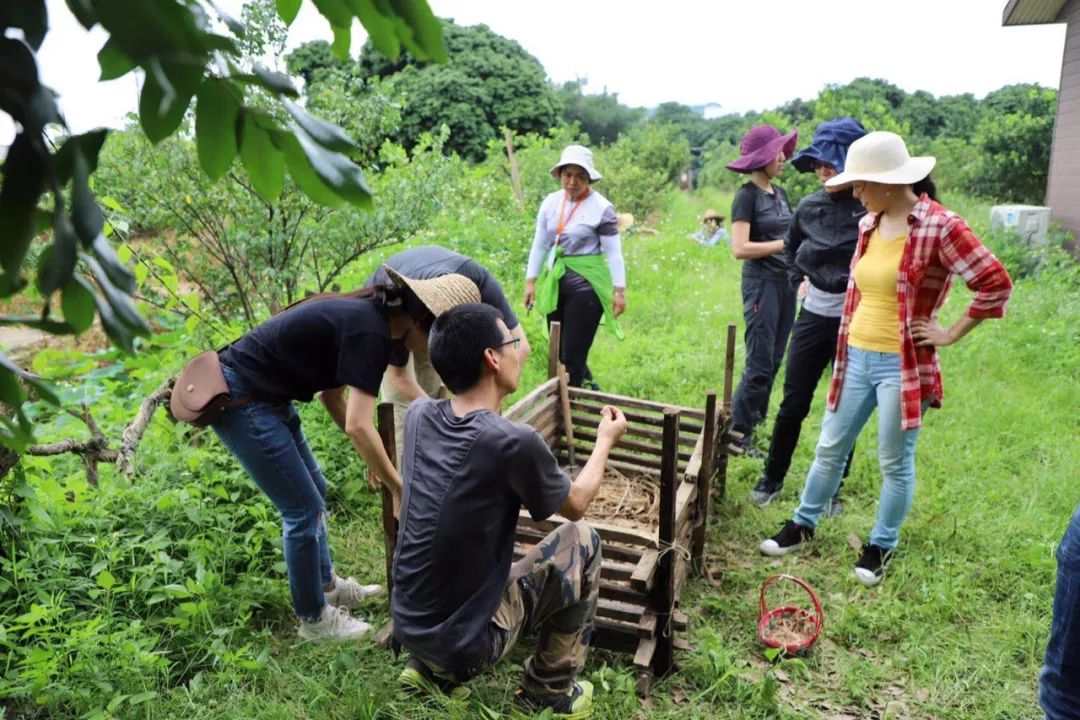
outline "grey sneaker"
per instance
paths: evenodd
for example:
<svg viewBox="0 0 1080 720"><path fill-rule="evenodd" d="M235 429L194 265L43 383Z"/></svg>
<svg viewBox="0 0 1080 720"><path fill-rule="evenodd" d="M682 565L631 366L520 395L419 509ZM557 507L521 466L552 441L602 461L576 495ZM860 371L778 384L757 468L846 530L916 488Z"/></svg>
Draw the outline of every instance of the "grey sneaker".
<svg viewBox="0 0 1080 720"><path fill-rule="evenodd" d="M335 575L335 586L333 590L324 592L325 602L330 605L352 609L358 608L365 599L382 596L385 592L383 586L378 584L362 585L353 577L343 578Z"/></svg>
<svg viewBox="0 0 1080 720"><path fill-rule="evenodd" d="M313 643L349 641L359 639L369 632L373 628L370 624L350 615L347 609L325 604L321 612L318 621L312 622L301 620L298 635L303 639Z"/></svg>
<svg viewBox="0 0 1080 720"><path fill-rule="evenodd" d="M838 493L832 497L823 510L822 517L827 518L832 518L839 517L843 512L842 502Z"/></svg>
<svg viewBox="0 0 1080 720"><path fill-rule="evenodd" d="M777 482L767 477L762 477L750 493L750 499L752 503L759 507L766 507L773 499L779 495L783 488L783 482Z"/></svg>

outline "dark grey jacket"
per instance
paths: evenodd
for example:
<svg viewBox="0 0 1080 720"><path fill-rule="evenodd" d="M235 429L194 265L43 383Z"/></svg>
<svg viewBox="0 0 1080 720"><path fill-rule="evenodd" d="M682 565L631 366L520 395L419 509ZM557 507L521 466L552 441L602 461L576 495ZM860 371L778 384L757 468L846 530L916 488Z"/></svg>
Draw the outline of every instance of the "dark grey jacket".
<svg viewBox="0 0 1080 720"><path fill-rule="evenodd" d="M796 287L807 277L814 286L823 291L833 293L845 292L847 286L851 261L858 239L858 223L866 211L863 205L854 198L850 189L831 194L822 188L804 198L798 205L785 240L785 254L788 261L790 282Z"/></svg>

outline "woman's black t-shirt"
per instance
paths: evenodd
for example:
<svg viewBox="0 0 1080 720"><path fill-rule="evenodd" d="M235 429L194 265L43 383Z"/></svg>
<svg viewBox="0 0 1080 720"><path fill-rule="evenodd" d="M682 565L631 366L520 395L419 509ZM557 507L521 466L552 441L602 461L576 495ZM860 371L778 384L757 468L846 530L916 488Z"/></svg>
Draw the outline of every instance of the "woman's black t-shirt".
<svg viewBox="0 0 1080 720"><path fill-rule="evenodd" d="M382 377L390 360L391 349L390 330L386 312L369 299L327 298L301 303L268 320L229 346L221 355L222 362L232 368L244 381L245 386L255 397L309 402L316 392L346 385L377 395Z"/></svg>
<svg viewBox="0 0 1080 720"><path fill-rule="evenodd" d="M774 194L770 194L762 190L752 182L747 182L736 191L732 205L731 222L745 221L750 223L749 242L766 242L776 240L782 240L786 237L792 218L792 214L785 191L773 184ZM744 261L743 275L762 277L786 281L787 271L787 261L783 253Z"/></svg>

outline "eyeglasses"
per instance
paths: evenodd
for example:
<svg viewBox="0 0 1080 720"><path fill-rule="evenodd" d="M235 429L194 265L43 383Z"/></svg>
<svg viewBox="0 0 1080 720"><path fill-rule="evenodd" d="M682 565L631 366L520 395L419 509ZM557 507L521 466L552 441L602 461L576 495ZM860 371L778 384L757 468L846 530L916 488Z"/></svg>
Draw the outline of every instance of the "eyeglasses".
<svg viewBox="0 0 1080 720"><path fill-rule="evenodd" d="M519 349L521 342L521 338L514 338L497 345L493 346L492 345L492 349L498 349L504 347L508 345L512 345L515 350Z"/></svg>

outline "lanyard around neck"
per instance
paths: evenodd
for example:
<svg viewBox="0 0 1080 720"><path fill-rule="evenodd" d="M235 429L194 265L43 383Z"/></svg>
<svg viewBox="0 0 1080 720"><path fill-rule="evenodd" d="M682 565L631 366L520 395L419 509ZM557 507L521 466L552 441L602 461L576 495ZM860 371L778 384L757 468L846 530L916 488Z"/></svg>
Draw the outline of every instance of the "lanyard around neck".
<svg viewBox="0 0 1080 720"><path fill-rule="evenodd" d="M576 203L572 207L564 222L563 216L569 194L564 192L564 194L560 208L556 234L556 242L573 215L583 203L592 189L587 188L580 196Z"/></svg>

